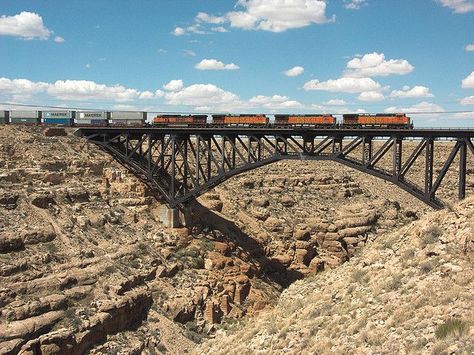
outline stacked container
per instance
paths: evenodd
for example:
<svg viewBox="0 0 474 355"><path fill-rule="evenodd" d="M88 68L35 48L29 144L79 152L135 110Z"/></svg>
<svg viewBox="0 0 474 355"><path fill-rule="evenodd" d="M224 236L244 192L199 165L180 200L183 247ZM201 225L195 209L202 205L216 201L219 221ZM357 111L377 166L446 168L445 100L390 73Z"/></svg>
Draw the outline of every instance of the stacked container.
<svg viewBox="0 0 474 355"><path fill-rule="evenodd" d="M51 125L59 125L70 126L73 124L73 120L75 116L75 111L43 111L42 117L42 121L44 124Z"/></svg>
<svg viewBox="0 0 474 355"><path fill-rule="evenodd" d="M41 122L42 111L10 111L10 123L15 124L29 124L33 125L42 123Z"/></svg>
<svg viewBox="0 0 474 355"><path fill-rule="evenodd" d="M107 126L109 117L109 113L104 111L78 111L74 120L75 125L82 126Z"/></svg>
<svg viewBox="0 0 474 355"><path fill-rule="evenodd" d="M147 113L145 112L118 111L110 112L110 116L109 123L110 126L140 126L144 125L147 117Z"/></svg>
<svg viewBox="0 0 474 355"><path fill-rule="evenodd" d="M0 124L8 124L9 122L9 111L0 111Z"/></svg>

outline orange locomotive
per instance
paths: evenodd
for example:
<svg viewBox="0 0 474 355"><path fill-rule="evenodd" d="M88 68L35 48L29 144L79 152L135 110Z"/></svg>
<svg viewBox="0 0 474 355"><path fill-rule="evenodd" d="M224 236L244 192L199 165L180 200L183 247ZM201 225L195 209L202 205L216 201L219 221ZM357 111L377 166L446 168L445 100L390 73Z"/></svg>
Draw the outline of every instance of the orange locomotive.
<svg viewBox="0 0 474 355"><path fill-rule="evenodd" d="M153 118L153 126L202 126L202 127L206 126L207 119L207 115L159 115Z"/></svg>
<svg viewBox="0 0 474 355"><path fill-rule="evenodd" d="M251 127L256 126L264 126L268 125L269 120L267 116L259 114L251 115L250 113L245 115L212 115L213 122L212 125L216 125L233 126L235 125L240 126L247 126Z"/></svg>
<svg viewBox="0 0 474 355"><path fill-rule="evenodd" d="M406 114L400 113L389 114L390 113L378 114L374 115L366 114L343 114L343 121L341 125L342 128L405 128L412 129L413 127L410 117L406 116Z"/></svg>
<svg viewBox="0 0 474 355"><path fill-rule="evenodd" d="M296 115L284 115L276 114L275 119L274 126L278 127L295 126L327 127L335 127L337 126L335 117L331 115L327 114L318 114Z"/></svg>

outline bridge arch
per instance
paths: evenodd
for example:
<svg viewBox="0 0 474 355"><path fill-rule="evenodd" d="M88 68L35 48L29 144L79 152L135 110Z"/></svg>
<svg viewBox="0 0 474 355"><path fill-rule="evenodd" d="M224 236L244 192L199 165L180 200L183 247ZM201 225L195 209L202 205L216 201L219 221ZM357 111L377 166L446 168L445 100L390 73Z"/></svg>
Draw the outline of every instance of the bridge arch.
<svg viewBox="0 0 474 355"><path fill-rule="evenodd" d="M166 200L169 207L174 208L179 207L235 175L281 160L330 160L393 183L434 208L442 208L443 204L436 195L441 183L457 157L459 157L458 180L458 194L460 199L465 198L468 151L474 154L474 131L428 130L377 130L369 129L347 130L336 129L322 130L261 129L247 128L222 128L218 129L166 128L89 127L79 129L76 134L99 146L131 171ZM440 158L436 151L439 139L449 139L454 141L447 158ZM416 163L423 163L422 184L416 184L406 177ZM415 150L405 149L408 141L415 145ZM436 175L435 166L442 166Z"/></svg>

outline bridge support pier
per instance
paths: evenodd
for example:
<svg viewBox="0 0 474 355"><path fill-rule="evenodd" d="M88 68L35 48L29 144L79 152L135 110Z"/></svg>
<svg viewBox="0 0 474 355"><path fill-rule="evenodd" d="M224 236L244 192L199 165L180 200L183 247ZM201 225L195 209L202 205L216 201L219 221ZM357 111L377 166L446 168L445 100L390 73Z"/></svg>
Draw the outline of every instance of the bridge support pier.
<svg viewBox="0 0 474 355"><path fill-rule="evenodd" d="M190 211L185 210L183 211L177 208L171 208L166 205L161 205L158 209L158 217L160 221L165 227L170 228L175 228L187 226L189 222L188 218L188 212Z"/></svg>

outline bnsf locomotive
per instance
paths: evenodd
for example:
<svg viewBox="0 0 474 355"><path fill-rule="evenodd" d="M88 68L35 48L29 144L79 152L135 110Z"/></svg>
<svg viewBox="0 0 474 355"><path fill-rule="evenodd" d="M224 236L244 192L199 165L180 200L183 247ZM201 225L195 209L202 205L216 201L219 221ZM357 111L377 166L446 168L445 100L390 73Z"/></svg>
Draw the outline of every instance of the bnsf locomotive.
<svg viewBox="0 0 474 355"><path fill-rule="evenodd" d="M69 126L134 126L179 127L260 127L287 128L339 128L343 129L358 128L388 128L413 129L411 118L402 113L390 114L344 114L342 122L338 123L335 116L328 114L274 114L274 120L263 114L224 115L216 114L211 116L199 114L193 115L157 115L147 124L147 112L114 111L110 112L104 111L0 111L0 124L54 125Z"/></svg>

